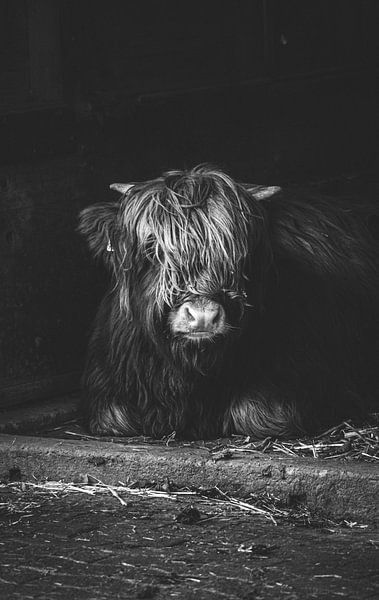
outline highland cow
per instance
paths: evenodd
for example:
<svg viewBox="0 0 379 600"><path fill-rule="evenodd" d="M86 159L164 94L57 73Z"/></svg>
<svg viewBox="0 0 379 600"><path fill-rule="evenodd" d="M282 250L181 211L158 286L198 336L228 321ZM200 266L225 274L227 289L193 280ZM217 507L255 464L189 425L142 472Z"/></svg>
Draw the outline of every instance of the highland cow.
<svg viewBox="0 0 379 600"><path fill-rule="evenodd" d="M80 227L94 255L105 261L112 274L112 284L97 313L90 342L84 377L85 411L89 430L96 435L149 436L159 438L173 433L188 440L245 433L255 438L296 436L359 413L374 402L377 386L378 246L370 229L371 209L361 203L283 192L278 188L237 183L222 171L202 165L190 171L171 171L152 181L110 186L122 194L118 201L91 206L81 212Z"/></svg>

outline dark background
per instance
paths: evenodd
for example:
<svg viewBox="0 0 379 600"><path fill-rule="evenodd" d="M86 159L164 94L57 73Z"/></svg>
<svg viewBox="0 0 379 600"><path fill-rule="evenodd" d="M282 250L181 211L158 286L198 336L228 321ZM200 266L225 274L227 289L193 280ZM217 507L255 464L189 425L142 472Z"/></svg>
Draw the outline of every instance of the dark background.
<svg viewBox="0 0 379 600"><path fill-rule="evenodd" d="M158 176L163 169L189 167L201 162L214 162L240 180L271 184L353 181L369 182L376 178L378 125L377 90L379 29L377 0L245 0L237 1L59 0L0 0L0 406L75 390L83 361L88 329L105 282L104 273L93 266L75 230L79 210L90 203L114 198L108 187L112 181L132 181Z"/></svg>

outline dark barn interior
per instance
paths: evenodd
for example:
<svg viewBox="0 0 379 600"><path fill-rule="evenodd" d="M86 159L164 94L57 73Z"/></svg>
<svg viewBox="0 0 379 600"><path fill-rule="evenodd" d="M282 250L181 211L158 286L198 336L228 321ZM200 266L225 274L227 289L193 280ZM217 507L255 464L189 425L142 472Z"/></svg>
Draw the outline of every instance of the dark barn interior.
<svg viewBox="0 0 379 600"><path fill-rule="evenodd" d="M179 2L60 0L0 0L0 302L0 407L61 395L77 389L85 351L88 329L104 286L105 274L92 265L84 243L76 233L78 211L87 205L113 197L108 185L115 181L133 181L156 177L163 169L191 167L202 162L215 163L237 179L271 185L307 183L328 186L338 193L348 190L374 195L378 187L376 179L378 118L377 80L378 70L378 4L376 0L266 0Z"/></svg>

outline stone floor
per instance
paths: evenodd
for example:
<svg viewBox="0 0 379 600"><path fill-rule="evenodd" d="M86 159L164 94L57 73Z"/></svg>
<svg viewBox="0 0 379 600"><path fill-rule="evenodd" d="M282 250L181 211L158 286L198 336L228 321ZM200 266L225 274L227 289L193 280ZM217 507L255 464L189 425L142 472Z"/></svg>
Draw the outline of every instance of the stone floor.
<svg viewBox="0 0 379 600"><path fill-rule="evenodd" d="M52 493L8 485L0 487L0 545L1 549L0 596L5 599L101 599L114 598L159 599L173 598L201 600L222 598L250 600L356 599L373 599L379 597L379 531L363 523L335 523L331 521L287 517L275 521L246 512L237 507L210 499L192 499L148 498L125 494L117 498L109 494L89 494L64 491Z"/></svg>

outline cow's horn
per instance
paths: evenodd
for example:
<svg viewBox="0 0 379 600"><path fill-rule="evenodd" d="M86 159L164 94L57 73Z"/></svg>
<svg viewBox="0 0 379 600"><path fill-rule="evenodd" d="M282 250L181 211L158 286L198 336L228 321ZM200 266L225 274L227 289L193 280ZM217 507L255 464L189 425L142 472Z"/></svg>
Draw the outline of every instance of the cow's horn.
<svg viewBox="0 0 379 600"><path fill-rule="evenodd" d="M134 184L132 183L114 183L110 185L110 189L115 190L122 193L122 194L126 194L130 188L134 186Z"/></svg>

